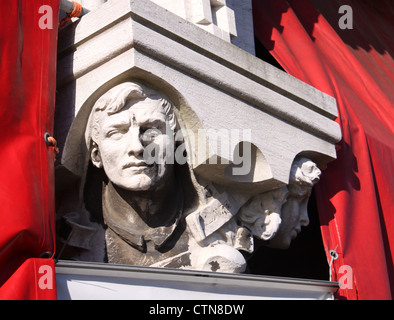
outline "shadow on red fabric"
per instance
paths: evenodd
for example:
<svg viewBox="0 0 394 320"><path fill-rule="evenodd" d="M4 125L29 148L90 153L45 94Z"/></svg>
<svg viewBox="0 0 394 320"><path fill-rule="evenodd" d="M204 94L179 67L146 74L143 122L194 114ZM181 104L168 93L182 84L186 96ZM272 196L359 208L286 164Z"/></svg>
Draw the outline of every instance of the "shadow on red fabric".
<svg viewBox="0 0 394 320"><path fill-rule="evenodd" d="M348 0L301 0L287 1L253 0L253 11L256 37L288 73L337 99L339 115L338 121L341 126L343 138L338 145L338 156L323 173L321 181L315 186L322 235L328 261L331 265L332 280L342 283L335 299L392 299L394 290L394 269L393 265L394 237L394 126L393 89L394 77L393 42L394 26L392 22L394 15L394 7L392 1ZM338 259L331 261L330 250L338 252Z"/></svg>

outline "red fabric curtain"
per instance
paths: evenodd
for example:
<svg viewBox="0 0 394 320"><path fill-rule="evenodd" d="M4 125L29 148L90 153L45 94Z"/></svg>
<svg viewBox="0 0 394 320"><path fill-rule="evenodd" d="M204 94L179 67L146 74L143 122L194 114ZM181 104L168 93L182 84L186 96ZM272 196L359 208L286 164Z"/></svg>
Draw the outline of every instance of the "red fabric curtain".
<svg viewBox="0 0 394 320"><path fill-rule="evenodd" d="M393 45L394 25L393 3L389 0L376 1L362 0L288 0L253 0L255 35L287 72L301 80L336 98L343 138L339 145L338 158L327 167L315 189L323 240L331 268L332 280L341 282L342 286L335 298L360 299L392 299L394 288L393 256L394 252L394 129L393 89L394 77ZM338 260L331 260L329 250L335 250L339 255ZM341 30L340 18L347 28Z"/></svg>
<svg viewBox="0 0 394 320"><path fill-rule="evenodd" d="M46 132L52 135L54 113L56 82L56 58L59 0L14 0L0 2L1 21L0 36L0 125L1 129L0 142L0 299L56 299L56 289L53 257L55 240L54 229L54 147L48 146L43 138Z"/></svg>

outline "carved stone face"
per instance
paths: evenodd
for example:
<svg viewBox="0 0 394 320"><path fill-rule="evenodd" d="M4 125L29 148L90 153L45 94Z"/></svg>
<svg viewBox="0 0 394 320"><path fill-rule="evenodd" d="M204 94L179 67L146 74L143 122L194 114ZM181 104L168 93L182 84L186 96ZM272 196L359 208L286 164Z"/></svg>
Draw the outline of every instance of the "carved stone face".
<svg viewBox="0 0 394 320"><path fill-rule="evenodd" d="M305 187L301 189L299 186L296 186L297 190L294 190L294 186L290 185L288 187L290 192L286 202L282 207L281 218L282 221L277 233L270 241L269 246L274 248L283 249L289 248L292 240L294 240L301 231L301 227L305 227L309 225L309 220L307 208L307 204L310 196L311 187Z"/></svg>
<svg viewBox="0 0 394 320"><path fill-rule="evenodd" d="M321 172L315 163L306 158L299 158L294 163L291 170L290 179L290 184L288 185L289 193L286 203L283 206L281 216L282 222L276 235L270 241L269 247L281 249L287 249L290 245L292 240L294 240L301 231L301 227L305 227L309 225L309 220L307 208L308 201L314 184L318 182L320 178Z"/></svg>
<svg viewBox="0 0 394 320"><path fill-rule="evenodd" d="M166 151L169 145L173 145L173 132L168 127L164 110L159 99L147 98L128 102L121 110L112 114L102 113L99 118L98 131L91 154L92 163L98 167L103 167L109 179L116 185L125 189L135 191L150 190L162 182L172 172L172 165L166 162Z"/></svg>

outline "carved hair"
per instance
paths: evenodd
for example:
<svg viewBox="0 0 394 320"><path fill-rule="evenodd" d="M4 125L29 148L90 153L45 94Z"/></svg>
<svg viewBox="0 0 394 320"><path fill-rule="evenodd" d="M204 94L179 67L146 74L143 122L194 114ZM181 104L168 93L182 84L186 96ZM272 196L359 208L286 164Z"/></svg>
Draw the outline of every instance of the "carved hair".
<svg viewBox="0 0 394 320"><path fill-rule="evenodd" d="M88 124L85 137L88 142L92 136L97 138L99 127L99 117L98 112L102 112L106 111L108 116L117 113L126 105L128 101L139 100L149 98L160 101L164 110L169 126L174 133L175 134L178 128L173 105L164 95L141 84L134 82L126 82L112 88L100 97L96 102L93 107Z"/></svg>
<svg viewBox="0 0 394 320"><path fill-rule="evenodd" d="M290 193L302 195L311 192L312 187L320 180L321 171L314 162L307 158L301 157L295 160L291 168L289 186Z"/></svg>

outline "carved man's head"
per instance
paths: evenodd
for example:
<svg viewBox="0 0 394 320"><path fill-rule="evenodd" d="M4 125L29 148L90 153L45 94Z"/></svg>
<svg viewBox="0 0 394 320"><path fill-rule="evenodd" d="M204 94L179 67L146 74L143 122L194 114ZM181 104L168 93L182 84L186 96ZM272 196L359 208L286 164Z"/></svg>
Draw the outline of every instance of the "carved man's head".
<svg viewBox="0 0 394 320"><path fill-rule="evenodd" d="M306 158L298 158L293 164L291 169L289 186L288 184L289 193L286 201L282 208L281 217L282 222L276 235L270 241L269 246L274 248L283 249L287 249L290 245L292 240L296 238L301 231L301 227L309 226L309 220L307 208L308 201L311 194L312 187L319 181L321 172L314 162Z"/></svg>
<svg viewBox="0 0 394 320"><path fill-rule="evenodd" d="M163 183L172 172L172 165L166 161L168 150L174 150L174 138L176 127L176 121L172 105L163 95L140 84L132 82L127 82L114 87L101 96L94 105L86 132L87 138L91 137L91 144L90 157L93 164L99 168L103 168L109 180L116 185L122 188L133 191L150 190Z"/></svg>

